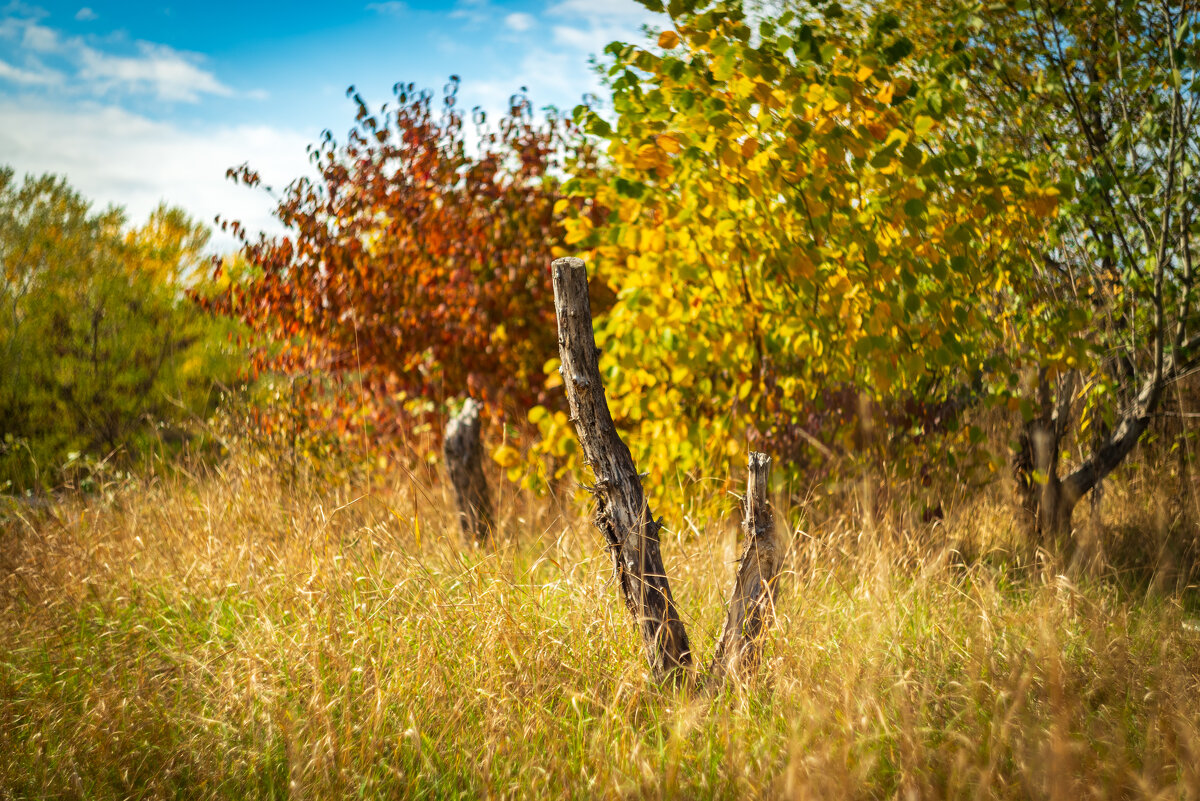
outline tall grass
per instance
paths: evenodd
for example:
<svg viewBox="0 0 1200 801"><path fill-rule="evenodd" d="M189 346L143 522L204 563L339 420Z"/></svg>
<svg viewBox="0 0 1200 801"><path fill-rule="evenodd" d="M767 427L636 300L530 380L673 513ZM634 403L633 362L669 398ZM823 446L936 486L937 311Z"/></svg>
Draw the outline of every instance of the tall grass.
<svg viewBox="0 0 1200 801"><path fill-rule="evenodd" d="M960 504L941 524L898 526L885 517L865 526L834 516L793 529L778 617L758 681L711 698L662 691L651 684L597 532L566 498L535 499L500 490L501 536L491 550L461 546L448 494L430 473L377 476L370 482L331 487L243 457L200 475L173 474L116 489L106 497L64 499L45 508L11 507L0 522L0 798L666 797L901 798L1200 798L1200 636L1193 590L1169 582L1154 593L1107 570L1066 579L1052 563L1020 567L1008 507L993 497ZM735 500L712 497L664 534L663 551L699 657L707 658L719 629L736 553ZM1149 537L1163 526L1128 497L1113 496L1114 514Z"/></svg>

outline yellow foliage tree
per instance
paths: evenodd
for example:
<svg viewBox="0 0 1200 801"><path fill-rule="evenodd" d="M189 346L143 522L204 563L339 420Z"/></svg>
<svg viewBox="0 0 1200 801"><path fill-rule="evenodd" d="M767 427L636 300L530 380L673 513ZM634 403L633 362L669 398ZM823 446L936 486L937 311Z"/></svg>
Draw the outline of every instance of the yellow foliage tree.
<svg viewBox="0 0 1200 801"><path fill-rule="evenodd" d="M1006 290L1024 271L1028 235L1055 206L1056 188L1003 154L979 152L963 113L964 82L952 68L915 70L892 18L799 20L790 14L752 29L740 9L722 6L673 11L673 27L657 36L657 47L610 45L614 125L586 107L575 110L590 132L607 140L612 173L571 181L566 190L578 200L565 242L591 263L617 295L597 334L610 402L660 503L695 478L730 475L748 445L796 463L814 426L833 437L830 392L850 387L878 401L946 395L988 379L1013 295ZM540 453L559 452L568 428L537 408L529 418L544 429ZM604 224L593 226L597 208L611 210Z"/></svg>

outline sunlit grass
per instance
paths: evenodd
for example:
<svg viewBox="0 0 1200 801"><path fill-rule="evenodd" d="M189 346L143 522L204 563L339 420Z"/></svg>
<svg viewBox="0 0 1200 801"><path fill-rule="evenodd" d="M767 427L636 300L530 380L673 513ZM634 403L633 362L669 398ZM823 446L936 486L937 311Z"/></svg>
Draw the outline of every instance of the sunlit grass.
<svg viewBox="0 0 1200 801"><path fill-rule="evenodd" d="M1018 567L1005 505L985 499L951 512L946 523L913 531L834 520L793 533L784 591L759 681L712 698L660 691L651 682L597 533L564 499L523 497L506 487L498 500L503 531L495 549L462 547L446 492L426 476L377 478L365 486L324 487L242 459L202 476L163 478L116 490L110 497L66 500L43 510L14 508L0 527L0 798L257 797L848 797L957 798L1200 797L1200 639L1189 589L1146 593L1106 572L1066 578L1053 569ZM730 498L710 499L664 540L663 552L700 661L710 656L732 577L736 535Z"/></svg>

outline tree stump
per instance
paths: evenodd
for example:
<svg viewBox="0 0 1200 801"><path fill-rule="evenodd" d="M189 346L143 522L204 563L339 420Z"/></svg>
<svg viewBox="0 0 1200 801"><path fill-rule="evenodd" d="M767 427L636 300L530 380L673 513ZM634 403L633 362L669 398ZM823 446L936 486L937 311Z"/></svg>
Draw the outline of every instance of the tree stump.
<svg viewBox="0 0 1200 801"><path fill-rule="evenodd" d="M640 631L648 661L656 679L679 685L691 677L692 656L686 631L677 611L661 557L658 532L662 524L654 520L628 447L618 436L608 407L598 367L599 352L595 344L585 264L577 257L554 260L552 268L562 374L570 411L587 463L597 479L593 491L597 502L595 522L610 549L623 598Z"/></svg>
<svg viewBox="0 0 1200 801"><path fill-rule="evenodd" d="M749 678L759 663L762 641L773 614L775 585L780 572L782 556L776 542L774 518L768 500L768 492L771 460L765 453L752 452L749 456L749 471L742 526L745 540L724 629L716 648L708 679L710 686L717 688L730 676L743 680Z"/></svg>
<svg viewBox="0 0 1200 801"><path fill-rule="evenodd" d="M459 520L464 537L481 544L487 541L493 528L493 514L489 491L482 467L483 452L480 434L481 429L480 406L474 399L468 398L459 413L451 418L446 428L443 449L447 471L455 493Z"/></svg>

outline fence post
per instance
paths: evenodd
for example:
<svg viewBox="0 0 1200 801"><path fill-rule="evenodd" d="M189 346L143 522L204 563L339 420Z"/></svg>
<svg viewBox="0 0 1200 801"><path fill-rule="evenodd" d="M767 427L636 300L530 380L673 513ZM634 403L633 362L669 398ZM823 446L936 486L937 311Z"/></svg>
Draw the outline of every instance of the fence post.
<svg viewBox="0 0 1200 801"><path fill-rule="evenodd" d="M455 492L459 520L463 535L481 544L487 541L493 528L493 514L489 491L482 467L483 454L480 435L481 425L479 404L473 399L468 398L459 413L451 418L446 428L443 449L447 471Z"/></svg>
<svg viewBox="0 0 1200 801"><path fill-rule="evenodd" d="M605 396L598 365L599 352L595 344L585 264L577 257L554 260L552 270L562 376L571 414L587 463L591 466L596 483L593 489L597 504L595 520L613 556L615 570L625 604L637 623L651 670L657 679L678 685L691 680L692 655L686 631L677 611L661 557L658 532L662 524L654 520L629 450L616 431Z"/></svg>
<svg viewBox="0 0 1200 801"><path fill-rule="evenodd" d="M757 666L761 655L762 639L773 615L775 587L782 561L776 541L774 519L768 499L771 459L764 453L752 452L749 456L749 471L742 526L745 540L724 629L716 648L708 679L710 687L717 688L731 675L741 680L748 678Z"/></svg>

